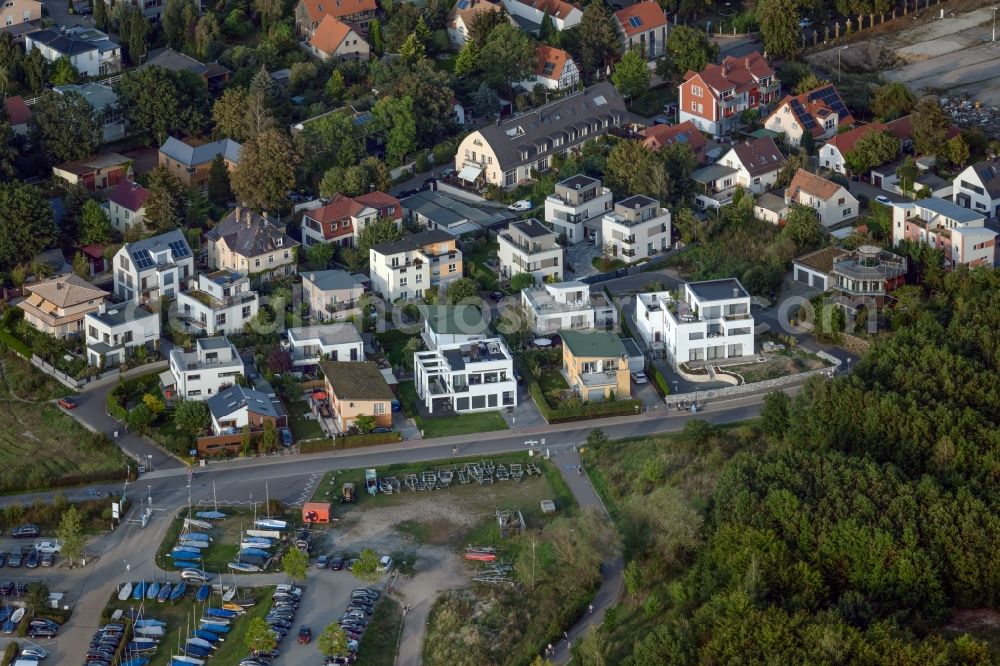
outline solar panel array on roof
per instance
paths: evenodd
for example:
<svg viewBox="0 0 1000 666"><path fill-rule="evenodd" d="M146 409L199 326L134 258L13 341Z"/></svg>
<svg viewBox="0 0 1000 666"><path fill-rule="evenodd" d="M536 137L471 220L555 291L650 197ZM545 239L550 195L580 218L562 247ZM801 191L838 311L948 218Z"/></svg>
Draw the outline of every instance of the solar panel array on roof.
<svg viewBox="0 0 1000 666"><path fill-rule="evenodd" d="M637 16L633 16L629 18L630 25L634 28L639 28L642 24L642 19Z"/></svg>
<svg viewBox="0 0 1000 666"><path fill-rule="evenodd" d="M815 126L815 122L811 116L807 113L797 98L792 98L790 104L795 115L802 124L805 130L812 130Z"/></svg>
<svg viewBox="0 0 1000 666"><path fill-rule="evenodd" d="M174 241L169 243L169 247L173 254L174 260L188 256L190 253L186 242L182 241Z"/></svg>
<svg viewBox="0 0 1000 666"><path fill-rule="evenodd" d="M840 116L845 117L850 114L843 101L833 86L826 86L810 94L811 101L822 101Z"/></svg>
<svg viewBox="0 0 1000 666"><path fill-rule="evenodd" d="M144 250L139 250L135 253L134 258L137 269L143 270L155 265L149 252L143 249Z"/></svg>

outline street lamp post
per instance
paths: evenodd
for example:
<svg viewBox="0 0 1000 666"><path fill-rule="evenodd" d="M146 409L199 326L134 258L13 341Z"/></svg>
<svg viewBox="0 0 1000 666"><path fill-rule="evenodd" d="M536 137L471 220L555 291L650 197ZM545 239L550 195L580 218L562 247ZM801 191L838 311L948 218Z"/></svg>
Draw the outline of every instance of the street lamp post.
<svg viewBox="0 0 1000 666"><path fill-rule="evenodd" d="M842 79L841 68L841 56L843 51L850 47L848 45L844 45L838 49L838 83L840 83Z"/></svg>
<svg viewBox="0 0 1000 666"><path fill-rule="evenodd" d="M992 34L992 42L996 43L996 20L997 6L992 8L993 13Z"/></svg>

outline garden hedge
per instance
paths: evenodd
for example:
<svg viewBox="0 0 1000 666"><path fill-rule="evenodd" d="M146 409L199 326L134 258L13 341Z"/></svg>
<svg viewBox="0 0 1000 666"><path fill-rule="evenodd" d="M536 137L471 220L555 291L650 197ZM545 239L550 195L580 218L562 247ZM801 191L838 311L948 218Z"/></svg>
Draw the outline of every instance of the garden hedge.
<svg viewBox="0 0 1000 666"><path fill-rule="evenodd" d="M341 436L331 439L315 440L299 443L298 448L301 453L313 453L348 448L353 448L397 442L402 440L402 434L394 431L387 433L375 433Z"/></svg>

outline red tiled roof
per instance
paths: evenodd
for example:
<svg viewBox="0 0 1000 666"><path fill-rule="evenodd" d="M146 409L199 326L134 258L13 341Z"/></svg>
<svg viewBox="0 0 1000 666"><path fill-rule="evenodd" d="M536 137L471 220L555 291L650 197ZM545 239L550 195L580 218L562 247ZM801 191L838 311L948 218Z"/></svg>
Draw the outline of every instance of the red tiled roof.
<svg viewBox="0 0 1000 666"><path fill-rule="evenodd" d="M798 191L802 191L817 197L825 201L829 200L837 194L842 186L834 182L800 168L795 174L786 192L786 199L797 200Z"/></svg>
<svg viewBox="0 0 1000 666"><path fill-rule="evenodd" d="M334 53L351 31L351 27L338 19L330 15L327 15L323 17L310 40L310 44L320 51L326 54L330 54Z"/></svg>
<svg viewBox="0 0 1000 666"><path fill-rule="evenodd" d="M95 259L102 259L104 255L104 246L97 244L90 244L82 247L81 250L85 256Z"/></svg>
<svg viewBox="0 0 1000 666"><path fill-rule="evenodd" d="M338 194L325 206L305 213L308 217L320 224L325 239L332 239L354 234L353 218L366 208L372 208L378 210L380 215L385 215L385 210L391 206L395 207L391 218L398 221L402 219L402 207L398 199L382 192L375 191L353 198ZM347 221L347 226L342 225Z"/></svg>
<svg viewBox="0 0 1000 666"><path fill-rule="evenodd" d="M108 200L130 211L135 212L141 209L145 204L149 195L149 191L145 188L131 180L122 179L108 195Z"/></svg>
<svg viewBox="0 0 1000 666"><path fill-rule="evenodd" d="M377 8L376 0L301 0L313 22L319 23L324 16L331 16L335 18L340 18L350 15L369 11L374 12Z"/></svg>
<svg viewBox="0 0 1000 666"><path fill-rule="evenodd" d="M538 46L536 51L538 60L535 70L535 75L544 77L551 80L558 81L561 76L566 63L570 59L570 55L566 51L543 44ZM546 65L552 63L552 70L547 73L545 71Z"/></svg>
<svg viewBox="0 0 1000 666"><path fill-rule="evenodd" d="M470 26L476 15L486 12L491 12L502 11L503 7L488 0L471 0L471 2L466 2L465 7L461 9L458 4L453 8L449 15L449 25L453 27L457 26L456 21L458 17L462 18L463 23L466 27Z"/></svg>
<svg viewBox="0 0 1000 666"><path fill-rule="evenodd" d="M627 36L632 36L666 25L667 21L665 14L658 2L652 0L645 2L641 2L619 10L613 14ZM631 21L632 17L639 20ZM636 21L640 25L633 25Z"/></svg>
<svg viewBox="0 0 1000 666"><path fill-rule="evenodd" d="M737 58L730 56L725 58L721 64L709 64L700 72L688 71L684 77L685 82L695 76L700 76L703 81L717 92L723 91L735 88L737 93L750 89L762 79L774 75L774 70L769 66L760 53L756 51L746 56Z"/></svg>
<svg viewBox="0 0 1000 666"><path fill-rule="evenodd" d="M13 126L29 123L32 117L31 111L21 96L13 96L7 98L4 103L8 123Z"/></svg>
<svg viewBox="0 0 1000 666"><path fill-rule="evenodd" d="M542 12L548 12L550 16L561 19L565 19L575 9L580 9L571 3L560 0L513 0L534 8Z"/></svg>
<svg viewBox="0 0 1000 666"><path fill-rule="evenodd" d="M690 147L695 156L702 160L704 147L707 141L704 136L691 121L685 121L676 125L657 125L646 128L641 132L644 137L643 146L654 152L661 148L678 143L684 143Z"/></svg>

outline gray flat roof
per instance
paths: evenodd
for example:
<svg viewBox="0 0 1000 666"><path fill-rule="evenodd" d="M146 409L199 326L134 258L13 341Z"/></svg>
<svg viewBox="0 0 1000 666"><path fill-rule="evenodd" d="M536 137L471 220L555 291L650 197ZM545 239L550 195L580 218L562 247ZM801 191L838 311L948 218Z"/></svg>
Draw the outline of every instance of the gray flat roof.
<svg viewBox="0 0 1000 666"><path fill-rule="evenodd" d="M464 223L472 223L476 229L502 223L512 218L512 214L503 206L486 202L482 204L467 202L439 191L424 190L402 200L401 204L405 209L413 211L441 226L450 227Z"/></svg>
<svg viewBox="0 0 1000 666"><path fill-rule="evenodd" d="M311 271L302 273L303 281L307 280L311 282L319 289L326 291L330 290L353 289L363 289L363 285L355 278L350 274L342 270L327 270L325 271Z"/></svg>
<svg viewBox="0 0 1000 666"><path fill-rule="evenodd" d="M745 298L750 296L738 279L734 278L723 279L699 282L688 283L687 285L698 298L705 301L726 300L736 298ZM733 291L736 290L735 296Z"/></svg>
<svg viewBox="0 0 1000 666"><path fill-rule="evenodd" d="M629 209L636 207L643 208L652 204L657 204L657 201L647 196L637 194L618 201L616 205L622 206Z"/></svg>
<svg viewBox="0 0 1000 666"><path fill-rule="evenodd" d="M571 189L582 189L594 184L601 183L599 179L588 176L584 174L576 174L556 184Z"/></svg>
<svg viewBox="0 0 1000 666"><path fill-rule="evenodd" d="M515 222L511 225L519 230L529 237L534 238L541 237L555 232L534 218Z"/></svg>
<svg viewBox="0 0 1000 666"><path fill-rule="evenodd" d="M697 182L706 183L713 182L723 177L737 173L738 169L719 164L712 164L697 170L691 173L691 178Z"/></svg>
<svg viewBox="0 0 1000 666"><path fill-rule="evenodd" d="M198 347L205 350L210 350L229 349L231 345L227 338L223 336L215 336L217 337L202 338L197 340Z"/></svg>

